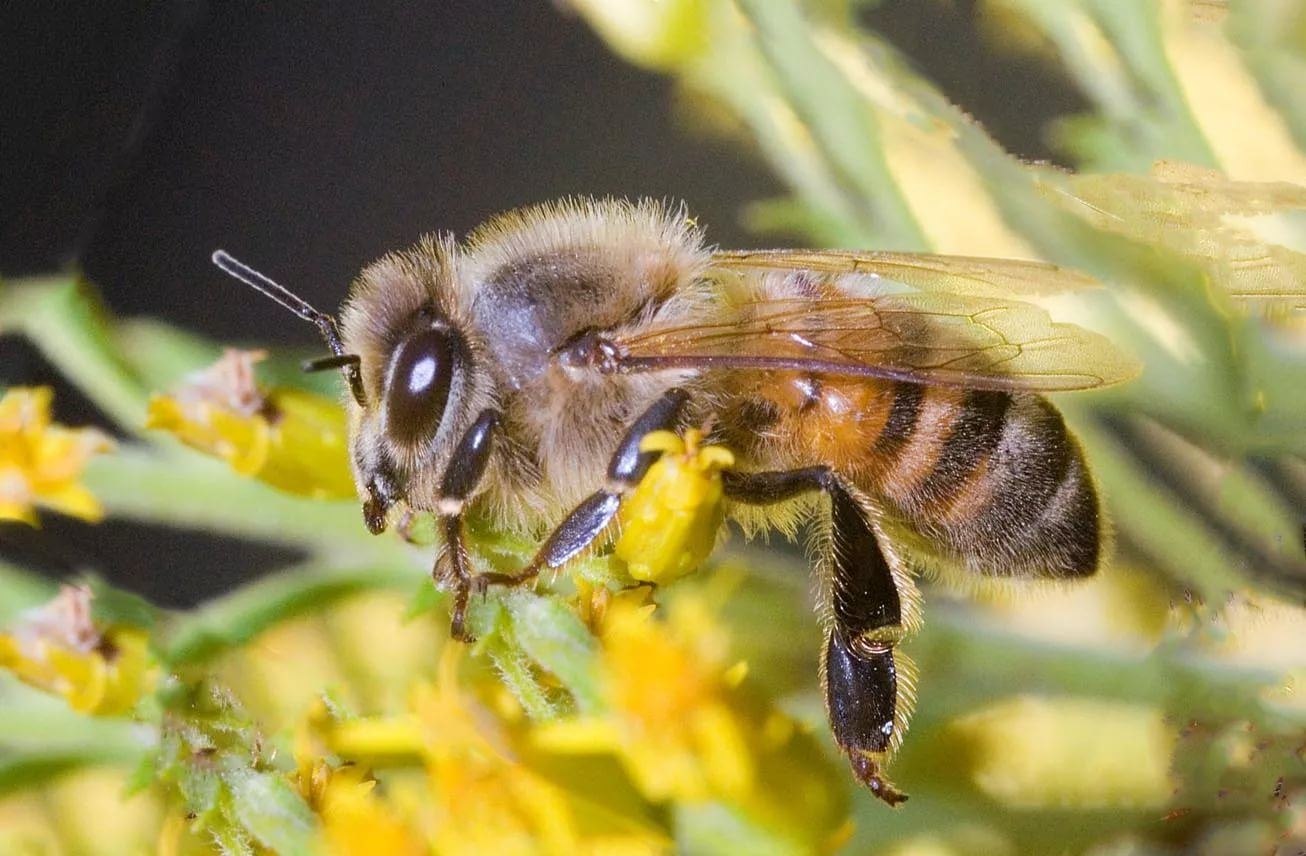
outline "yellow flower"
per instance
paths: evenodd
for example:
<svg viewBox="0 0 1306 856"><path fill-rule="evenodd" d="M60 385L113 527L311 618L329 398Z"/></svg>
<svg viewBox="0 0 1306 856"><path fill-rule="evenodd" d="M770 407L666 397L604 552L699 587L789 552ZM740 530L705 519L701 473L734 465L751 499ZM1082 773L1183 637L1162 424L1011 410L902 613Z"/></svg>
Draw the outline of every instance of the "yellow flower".
<svg viewBox="0 0 1306 856"><path fill-rule="evenodd" d="M593 797L565 789L524 763L518 738L507 722L458 686L458 650L450 646L442 657L437 684L418 689L413 705L426 737L425 758L429 781L434 851L442 856L485 853L562 854L606 853L651 854L665 852L667 843L661 832L631 817L620 817L600 806L602 785L597 783Z"/></svg>
<svg viewBox="0 0 1306 856"><path fill-rule="evenodd" d="M297 787L319 814L334 853L408 853L403 842L412 840L412 829L423 829L430 851L445 856L486 853L559 854L654 854L667 852L668 842L661 830L603 806L605 783L587 780L596 790L593 795L569 789L531 766L521 752L521 729L528 727L519 715L482 702L473 689L460 686L458 648L445 648L436 682L415 687L410 715L338 719L321 703L311 711L297 738ZM341 759L408 766L417 761L425 766L425 790L401 808L396 799L381 797L362 775L315 760L328 753ZM406 839L397 834L395 823L410 834Z"/></svg>
<svg viewBox="0 0 1306 856"><path fill-rule="evenodd" d="M368 853L383 856L409 856L427 852L419 837L377 791L377 782L365 768L351 764L334 766L324 760L308 761L301 759L296 783L302 796L321 820L323 849L333 856L363 856Z"/></svg>
<svg viewBox="0 0 1306 856"><path fill-rule="evenodd" d="M229 349L213 366L192 376L186 385L173 395L155 395L149 404L146 428L166 430L191 447L225 460L237 473L258 479L287 492L319 498L345 498L357 495L348 460L346 415L338 403L328 398L292 388L259 389L254 379L254 364L265 357L264 353Z"/></svg>
<svg viewBox="0 0 1306 856"><path fill-rule="evenodd" d="M318 699L296 731L294 749L296 765L292 780L297 790L321 820L324 851L334 856L416 854L426 852L417 834L377 790L377 781L365 767L351 761L359 754L355 751L342 751L345 747L354 748L347 734L341 741L340 729L360 724L368 750L386 740L367 739L366 720L341 720L336 718L323 700ZM418 746L414 729L409 727L403 749L413 750ZM348 763L332 764L322 757L329 753L351 758ZM395 729L382 727L382 732L388 734Z"/></svg>
<svg viewBox="0 0 1306 856"><path fill-rule="evenodd" d="M0 400L0 520L18 520L36 526L35 505L95 522L103 518L103 511L97 500L78 480L89 458L112 448L113 442L96 428L71 429L51 423L50 408L53 392L48 387L8 389Z"/></svg>
<svg viewBox="0 0 1306 856"><path fill-rule="evenodd" d="M684 598L678 600L669 625L653 618L654 606L641 606L620 598L610 605L605 616L599 668L611 715L567 720L541 725L535 739L546 748L613 752L619 756L642 793L654 801L705 799L713 795L739 799L751 789L755 772L744 724L727 702L726 690L741 680L746 670L743 664L724 668L725 638L714 627L701 600Z"/></svg>
<svg viewBox="0 0 1306 856"><path fill-rule="evenodd" d="M674 802L685 807L709 802L726 808L739 821L792 852L830 852L849 835L844 772L827 762L818 743L787 714L748 697L739 686L747 675L747 664L730 658L729 638L718 619L716 605L736 583L725 574L711 580L717 592L681 591L666 607L666 620L658 620L653 606L641 603L641 591L615 595L603 616L598 670L605 708L600 713L537 724L531 733L536 748L562 756L611 755L619 761L641 794L655 804Z"/></svg>
<svg viewBox="0 0 1306 856"><path fill-rule="evenodd" d="M1004 700L954 721L949 730L961 742L956 757L965 760L974 783L991 798L1021 808L1105 808L1114 807L1159 808L1167 802L1174 788L1169 776L1176 735L1166 723L1161 711L1150 706L1093 699L1018 697Z"/></svg>
<svg viewBox="0 0 1306 856"><path fill-rule="evenodd" d="M632 62L657 69L671 69L702 52L708 45L706 0L570 0L570 5L586 19L611 47Z"/></svg>
<svg viewBox="0 0 1306 856"><path fill-rule="evenodd" d="M102 632L91 620L91 592L83 587L64 586L53 601L29 614L24 622L11 632L0 634L0 666L9 670L25 683L63 697L75 711L96 715L114 715L128 712L153 685L154 672L145 631L132 627L111 627Z"/></svg>
<svg viewBox="0 0 1306 856"><path fill-rule="evenodd" d="M622 506L619 515L621 534L614 546L614 554L634 579L645 582L670 583L693 571L711 554L724 517L723 492L721 470L734 465L734 455L721 446L701 446L702 432L690 429L683 439L671 431L656 431L645 437L640 446L641 452L659 451L663 453Z"/></svg>

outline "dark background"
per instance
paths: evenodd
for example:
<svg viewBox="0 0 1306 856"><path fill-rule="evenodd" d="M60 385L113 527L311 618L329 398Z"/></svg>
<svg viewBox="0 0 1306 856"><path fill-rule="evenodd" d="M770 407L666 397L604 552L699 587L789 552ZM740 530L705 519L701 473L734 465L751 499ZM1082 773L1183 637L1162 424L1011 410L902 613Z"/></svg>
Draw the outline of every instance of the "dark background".
<svg viewBox="0 0 1306 856"><path fill-rule="evenodd" d="M7 4L0 14L0 143L0 274L8 277L81 267L119 315L151 314L225 341L315 343L314 330L221 276L207 261L212 249L224 246L326 308L337 306L354 272L377 256L436 229L461 233L503 209L571 194L684 198L714 241L730 247L757 244L739 225L740 205L781 191L764 164L734 143L691 135L675 122L670 83L615 59L581 21L547 0L466 0L459 2L282 3L181 1L166 3ZM977 37L973 4L900 0L876 5L862 14L1012 150L1029 158L1050 158L1041 133L1048 119L1083 107L1067 84L1026 59L992 55ZM47 514L41 532L0 526L0 555L62 574L86 566L163 604L186 605L290 557L256 545L217 544L211 536L110 522L91 528ZM25 343L0 338L0 384L55 383L59 419L75 424L100 420Z"/></svg>

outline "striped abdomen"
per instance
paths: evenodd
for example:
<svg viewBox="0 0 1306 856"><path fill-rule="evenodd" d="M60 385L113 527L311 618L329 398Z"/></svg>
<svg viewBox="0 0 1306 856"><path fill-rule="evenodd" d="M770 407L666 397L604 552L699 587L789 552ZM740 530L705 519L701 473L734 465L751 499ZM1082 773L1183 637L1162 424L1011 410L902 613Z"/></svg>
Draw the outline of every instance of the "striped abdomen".
<svg viewBox="0 0 1306 856"><path fill-rule="evenodd" d="M1078 576L1092 573L1098 565L1101 540L1098 500L1080 450L1054 406L1036 394L971 390L795 374L770 377L741 399L736 426L761 420L762 431L749 433L757 461L763 465L829 463L945 553L979 574L994 575Z"/></svg>

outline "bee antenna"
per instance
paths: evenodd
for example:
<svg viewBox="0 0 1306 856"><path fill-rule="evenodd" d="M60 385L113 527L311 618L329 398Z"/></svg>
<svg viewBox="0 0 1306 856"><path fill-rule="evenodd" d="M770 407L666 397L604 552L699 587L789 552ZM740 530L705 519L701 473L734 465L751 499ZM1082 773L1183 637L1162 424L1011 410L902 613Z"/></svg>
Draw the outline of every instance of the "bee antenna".
<svg viewBox="0 0 1306 856"><path fill-rule="evenodd" d="M253 288L299 317L317 326L333 355L339 362L338 367L343 370L354 398L361 405L365 405L365 400L358 357L345 351L334 317L315 308L301 297L235 258L224 250L220 249L213 252L211 260L222 271Z"/></svg>

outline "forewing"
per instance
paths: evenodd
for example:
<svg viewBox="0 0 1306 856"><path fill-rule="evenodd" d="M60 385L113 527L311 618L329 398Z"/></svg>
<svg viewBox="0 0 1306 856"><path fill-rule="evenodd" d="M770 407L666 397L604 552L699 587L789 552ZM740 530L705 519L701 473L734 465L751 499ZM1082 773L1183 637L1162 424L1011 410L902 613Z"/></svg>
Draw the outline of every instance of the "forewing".
<svg viewBox="0 0 1306 856"><path fill-rule="evenodd" d="M1137 374L1137 366L1102 336L1072 324L1054 322L1042 308L1022 301L940 291L898 291L879 293L860 287L856 296L824 297L749 298L732 307L725 317L709 323L652 329L616 340L619 365L629 371L676 367L789 369L982 389L1050 391L1094 388L1125 380ZM820 253L802 264L801 271L830 273L818 263L836 264L840 255ZM787 253L788 265L809 257L802 253Z"/></svg>

